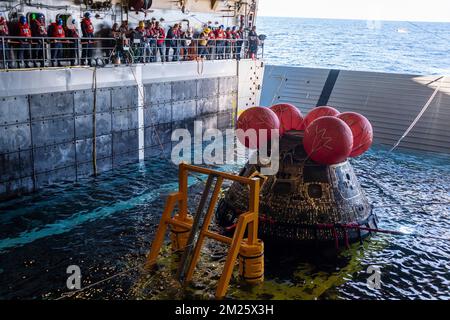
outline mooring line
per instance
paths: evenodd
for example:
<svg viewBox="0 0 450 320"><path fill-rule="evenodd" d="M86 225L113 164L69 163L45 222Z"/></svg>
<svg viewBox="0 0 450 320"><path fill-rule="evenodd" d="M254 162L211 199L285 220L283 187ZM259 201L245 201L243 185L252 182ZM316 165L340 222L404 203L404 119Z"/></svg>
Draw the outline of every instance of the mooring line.
<svg viewBox="0 0 450 320"><path fill-rule="evenodd" d="M428 100L419 113L410 125L399 139L394 145L387 153L385 157L381 158L374 164L370 170L370 171L374 172L372 171L377 168L380 163L392 152L396 149L403 140L410 132L421 118L433 101L437 94L440 90L442 85L442 83L445 78L446 77L441 77L431 82L432 83L440 79L439 85L436 88L433 93Z"/></svg>
<svg viewBox="0 0 450 320"><path fill-rule="evenodd" d="M136 270L143 271L144 269L139 266L135 266L137 267L132 267L111 276L103 279L99 281L93 283L87 286L77 290L71 292L63 293L60 297L53 299L56 300L61 300L67 298L69 298L86 290L96 286L100 284L126 274L132 271Z"/></svg>

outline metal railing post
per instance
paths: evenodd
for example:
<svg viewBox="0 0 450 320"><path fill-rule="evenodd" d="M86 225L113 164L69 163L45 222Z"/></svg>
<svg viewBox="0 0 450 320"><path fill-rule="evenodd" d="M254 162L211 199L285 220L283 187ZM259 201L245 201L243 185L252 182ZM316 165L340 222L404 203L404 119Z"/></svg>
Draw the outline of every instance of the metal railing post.
<svg viewBox="0 0 450 320"><path fill-rule="evenodd" d="M6 53L5 38L3 37L1 38L2 42L2 55L3 65L3 69L7 69L6 62Z"/></svg>
<svg viewBox="0 0 450 320"><path fill-rule="evenodd" d="M45 53L45 38L42 37L41 39L42 49L41 47L42 51L42 67L45 67L46 54Z"/></svg>

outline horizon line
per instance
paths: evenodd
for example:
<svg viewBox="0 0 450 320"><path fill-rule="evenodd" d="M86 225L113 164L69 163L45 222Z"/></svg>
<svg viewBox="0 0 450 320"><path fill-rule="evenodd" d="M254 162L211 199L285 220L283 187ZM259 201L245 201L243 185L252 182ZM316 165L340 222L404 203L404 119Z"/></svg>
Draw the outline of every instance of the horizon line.
<svg viewBox="0 0 450 320"><path fill-rule="evenodd" d="M420 20L412 19L408 20L394 19L375 19L355 18L351 18L329 17L323 17L291 16L277 16L258 14L257 17L279 18L284 18L293 19L297 18L304 19L312 19L333 20L348 20L369 21L375 21L396 22L416 22L437 23L450 23L450 21L435 20L431 21L427 20Z"/></svg>

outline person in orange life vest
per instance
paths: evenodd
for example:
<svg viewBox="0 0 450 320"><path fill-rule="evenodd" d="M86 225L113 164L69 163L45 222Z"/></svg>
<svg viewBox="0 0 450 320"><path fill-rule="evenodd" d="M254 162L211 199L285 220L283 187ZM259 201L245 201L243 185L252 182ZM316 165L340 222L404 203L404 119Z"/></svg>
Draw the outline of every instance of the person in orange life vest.
<svg viewBox="0 0 450 320"><path fill-rule="evenodd" d="M165 31L160 25L160 21L156 21L155 24L153 31L153 36L156 40L156 46L157 50L159 53L161 58L161 62L164 62L165 60L164 50L165 46L165 37L166 39ZM155 52L155 61L157 60L156 56L157 52Z"/></svg>
<svg viewBox="0 0 450 320"><path fill-rule="evenodd" d="M225 49L225 39L226 37L223 24L215 31L216 45L217 60L218 59L224 59Z"/></svg>
<svg viewBox="0 0 450 320"><path fill-rule="evenodd" d="M77 65L76 64L78 58L79 60L79 32L77 28L76 20L72 18L71 23L67 23L65 27L65 34L67 38L73 38L69 40L70 45L69 43L68 47L71 49L69 54L72 59L71 60L71 66Z"/></svg>
<svg viewBox="0 0 450 320"><path fill-rule="evenodd" d="M231 57L232 46L234 46L233 42L232 44L233 38L230 26L229 28L228 26L225 31L225 59L230 59Z"/></svg>
<svg viewBox="0 0 450 320"><path fill-rule="evenodd" d="M19 35L21 38L19 41L20 43L18 52L19 68L21 67L20 65L22 62L25 66L30 67L32 58L31 41L32 34L26 17L22 15L19 19Z"/></svg>
<svg viewBox="0 0 450 320"><path fill-rule="evenodd" d="M93 38L94 36L94 27L90 18L91 16L89 12L86 12L82 21L81 24L82 35L84 39L82 41L82 56L83 64L86 64L89 60L89 64L92 65L92 59L94 47L93 45L93 41L87 38Z"/></svg>
<svg viewBox="0 0 450 320"><path fill-rule="evenodd" d="M7 22L5 18L4 17L2 12L0 12L0 65L1 63L4 68L9 65L9 51L8 40L4 38L1 38L2 37L10 36L9 35L9 31ZM3 65L4 61L6 65Z"/></svg>
<svg viewBox="0 0 450 320"><path fill-rule="evenodd" d="M217 49L216 46L217 46L215 33L212 29L211 27L208 27L209 30L211 30L208 35L208 49L209 57L208 55L207 59L210 60L215 58L215 53L217 53Z"/></svg>
<svg viewBox="0 0 450 320"><path fill-rule="evenodd" d="M45 16L41 13L36 16L32 15L35 17L31 21L31 32L33 37L39 38L43 38L47 37L47 31L45 23ZM45 62L45 54L46 48L44 47L46 42L45 39L35 39L32 41L36 44L33 45L33 58L41 62L43 67Z"/></svg>
<svg viewBox="0 0 450 320"><path fill-rule="evenodd" d="M56 65L61 66L62 53L63 47L63 43L62 39L65 38L65 32L63 26L63 21L60 17L56 23L52 24L51 32L51 36L53 39L51 41L51 57L53 64L58 64Z"/></svg>

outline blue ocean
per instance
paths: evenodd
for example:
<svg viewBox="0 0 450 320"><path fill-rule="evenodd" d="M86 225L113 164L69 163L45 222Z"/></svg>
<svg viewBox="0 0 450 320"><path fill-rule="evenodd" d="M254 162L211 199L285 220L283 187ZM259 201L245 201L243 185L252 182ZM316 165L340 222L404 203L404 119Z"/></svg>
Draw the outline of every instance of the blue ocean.
<svg viewBox="0 0 450 320"><path fill-rule="evenodd" d="M268 35L264 45L264 56L267 63L277 65L297 66L380 72L418 74L450 74L450 23L403 22L385 21L340 20L268 17L259 17L257 23L257 33Z"/></svg>

